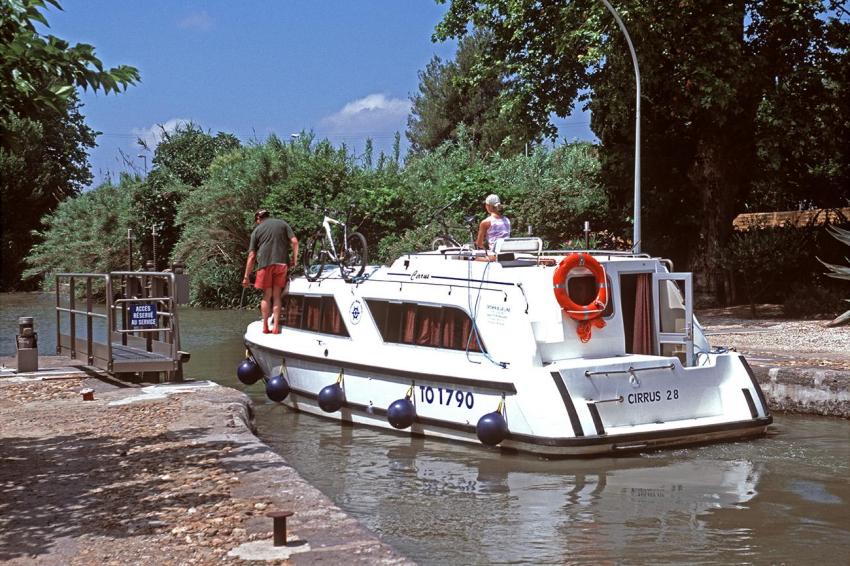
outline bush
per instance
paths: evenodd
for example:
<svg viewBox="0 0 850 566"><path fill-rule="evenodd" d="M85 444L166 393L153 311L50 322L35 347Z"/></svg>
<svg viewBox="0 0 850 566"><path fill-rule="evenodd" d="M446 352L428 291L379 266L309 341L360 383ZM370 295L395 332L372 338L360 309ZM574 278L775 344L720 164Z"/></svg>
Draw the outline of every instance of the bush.
<svg viewBox="0 0 850 566"><path fill-rule="evenodd" d="M797 296L800 289L816 286L822 278L818 272L813 257L817 244L816 232L810 228L798 228L791 226L756 229L734 234L726 248L722 263L732 274L745 299L750 305L752 316L756 317L755 304L765 302L782 303Z"/></svg>
<svg viewBox="0 0 850 566"><path fill-rule="evenodd" d="M56 272L106 272L126 269L128 265L128 254L127 231L133 218L131 202L141 183L139 178L123 175L118 186L107 183L97 188L62 202L56 211L46 217L44 221L47 228L39 235L43 241L33 247L26 259L28 268L22 276L27 277L43 276L45 288L51 288L53 281L50 275ZM136 248L133 260L134 267L141 265L141 256Z"/></svg>
<svg viewBox="0 0 850 566"><path fill-rule="evenodd" d="M790 318L831 318L845 308L840 290L834 285L830 285L825 282L822 284L809 283L795 290L793 294L787 295L783 303L783 314Z"/></svg>
<svg viewBox="0 0 850 566"><path fill-rule="evenodd" d="M242 148L216 158L211 165L208 178L203 187L190 193L180 205L177 221L183 228L172 258L185 262L192 286L192 303L205 306L229 306L239 304L242 292L241 281L250 235L254 225L254 214L268 195L274 183L285 173L286 161L282 146L275 138L263 145Z"/></svg>
<svg viewBox="0 0 850 566"><path fill-rule="evenodd" d="M156 150L155 167L147 179L124 177L120 187L105 187L67 202L49 221L44 244L34 249L31 257L32 275L46 270L103 271L126 267L126 229L134 227L137 239L135 265L140 265L141 251L149 250L150 226L158 222L160 258L170 251L170 259L183 261L190 276L193 304L208 306L237 306L242 300L240 282L256 208L264 207L290 224L303 245L320 227L324 207L339 212L344 220L349 203L355 206L350 228L359 230L367 237L371 261L388 263L405 253L429 249L438 231L430 213L453 201L444 218L448 226L463 226L463 216L474 216L476 225L484 216L483 200L490 192L501 195L516 235L523 235L527 226L533 224L535 233L558 247L571 236L580 236L583 220L600 221L607 205L598 180L596 149L588 144L576 144L551 150L539 147L529 156L479 156L461 130L457 142L447 142L432 152L411 157L402 168L396 156L381 155L373 162L370 149L362 157L305 133L296 141L284 143L272 135L266 142L242 147L224 133L214 137L191 125L169 136ZM593 238L616 242L616 235L597 230Z"/></svg>

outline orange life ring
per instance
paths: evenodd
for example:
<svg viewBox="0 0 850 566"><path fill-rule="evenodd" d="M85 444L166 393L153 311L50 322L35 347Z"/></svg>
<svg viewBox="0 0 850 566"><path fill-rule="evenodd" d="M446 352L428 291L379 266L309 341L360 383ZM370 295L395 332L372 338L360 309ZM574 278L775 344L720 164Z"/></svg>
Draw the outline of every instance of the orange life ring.
<svg viewBox="0 0 850 566"><path fill-rule="evenodd" d="M591 325L602 329L606 324L600 318L608 303L607 278L603 267L591 254L580 252L571 254L563 259L554 272L553 281L554 294L558 303L570 318L579 321L577 332L583 343L589 341L591 334ZM575 267L584 267L591 271L595 279L598 290L596 297L589 304L581 305L572 300L567 290L567 281L568 275Z"/></svg>

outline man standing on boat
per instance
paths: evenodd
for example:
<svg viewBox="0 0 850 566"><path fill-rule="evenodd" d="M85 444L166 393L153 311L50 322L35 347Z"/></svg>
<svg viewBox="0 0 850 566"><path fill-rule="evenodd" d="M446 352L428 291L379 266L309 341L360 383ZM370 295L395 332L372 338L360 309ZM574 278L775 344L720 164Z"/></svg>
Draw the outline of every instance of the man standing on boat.
<svg viewBox="0 0 850 566"><path fill-rule="evenodd" d="M298 241L288 223L280 219L270 218L268 210L260 209L255 214L255 227L251 235L247 260L242 285L247 288L250 283L250 275L256 261L258 269L254 288L263 290L261 309L264 333L280 334L280 325L282 293L287 281L288 267L294 267L298 252ZM268 322L270 311L270 302L273 316L273 330L269 331Z"/></svg>
<svg viewBox="0 0 850 566"><path fill-rule="evenodd" d="M489 216L480 222L478 234L476 240L476 244L479 249L488 249L489 252L494 252L496 240L510 237L511 229L510 220L503 215L504 208L498 195L492 193L484 201L485 208Z"/></svg>

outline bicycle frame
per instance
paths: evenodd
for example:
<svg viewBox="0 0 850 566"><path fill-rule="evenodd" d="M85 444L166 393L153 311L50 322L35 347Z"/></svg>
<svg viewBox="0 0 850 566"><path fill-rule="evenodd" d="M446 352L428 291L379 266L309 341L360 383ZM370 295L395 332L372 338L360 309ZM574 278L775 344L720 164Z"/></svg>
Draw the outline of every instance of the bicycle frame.
<svg viewBox="0 0 850 566"><path fill-rule="evenodd" d="M348 236L348 229L347 224L325 215L322 224L325 234L325 238L328 245L328 251L331 256L329 259L334 262L339 263L339 257L335 246L331 228L331 224L335 224L342 227L343 231L343 237L342 242L344 246Z"/></svg>

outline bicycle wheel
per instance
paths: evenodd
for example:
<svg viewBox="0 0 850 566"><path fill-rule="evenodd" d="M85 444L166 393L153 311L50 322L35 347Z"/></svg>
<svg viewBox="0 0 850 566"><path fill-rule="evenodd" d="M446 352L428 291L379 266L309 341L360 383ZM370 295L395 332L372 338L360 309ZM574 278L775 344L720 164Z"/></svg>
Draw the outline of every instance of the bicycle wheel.
<svg viewBox="0 0 850 566"><path fill-rule="evenodd" d="M365 238L360 232L354 232L348 236L344 257L340 260L340 268L343 278L348 281L361 276L364 272L368 259L367 243Z"/></svg>
<svg viewBox="0 0 850 566"><path fill-rule="evenodd" d="M326 254L322 246L323 241L321 235L317 235L308 240L305 249L302 262L306 278L310 281L315 281L319 279L324 268L324 263Z"/></svg>
<svg viewBox="0 0 850 566"><path fill-rule="evenodd" d="M435 251L440 249L442 247L451 247L449 240L441 236L434 239L431 244L431 249Z"/></svg>

